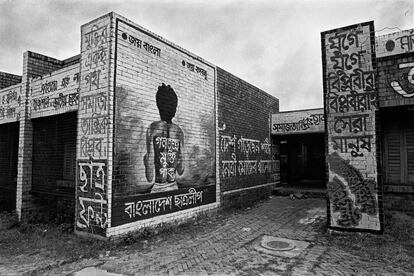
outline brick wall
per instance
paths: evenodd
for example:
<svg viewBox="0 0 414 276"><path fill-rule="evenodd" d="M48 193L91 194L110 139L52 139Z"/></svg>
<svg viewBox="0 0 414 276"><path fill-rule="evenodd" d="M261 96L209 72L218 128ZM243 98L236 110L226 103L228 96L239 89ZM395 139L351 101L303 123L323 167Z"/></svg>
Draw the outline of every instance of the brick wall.
<svg viewBox="0 0 414 276"><path fill-rule="evenodd" d="M219 141L218 147L219 155L218 163L220 187L225 205L238 204L252 199L255 195L254 188L264 187L268 184L274 183L275 179L279 179L279 162L273 158L272 150L273 146L270 136L270 115L279 111L279 101L275 98L220 68L217 68L218 117ZM272 188L269 184L268 191ZM246 189L251 192L245 193Z"/></svg>
<svg viewBox="0 0 414 276"><path fill-rule="evenodd" d="M414 51L414 29L409 29L411 30L406 30L388 34L376 37L376 54L377 58L381 58L386 56L397 55L412 52Z"/></svg>
<svg viewBox="0 0 414 276"><path fill-rule="evenodd" d="M16 207L19 218L23 218L40 206L34 202L30 193L31 191L32 177L32 162L33 140L33 132L32 123L30 119L30 105L22 105L20 116L19 133L19 150L17 186ZM23 54L23 69L21 89L21 103L30 103L30 84L31 78L45 75L62 68L63 62L53 58L33 52L28 51Z"/></svg>
<svg viewBox="0 0 414 276"><path fill-rule="evenodd" d="M413 152L414 125L412 121L414 101L414 29L410 29L377 37L377 61L379 104L381 115L381 123L383 155L382 161L383 165L384 199L384 209L386 212L393 211L402 211L412 215L414 208L412 203L414 197L413 193L414 189L413 180L414 170L413 163L414 159Z"/></svg>
<svg viewBox="0 0 414 276"><path fill-rule="evenodd" d="M81 48L80 71L82 76L80 80L79 103L77 133L77 160L75 229L78 233L105 236L107 229L110 225L110 213L109 200L111 191L112 169L113 114L113 88L112 84L113 68L113 33L111 33L111 13L81 26Z"/></svg>
<svg viewBox="0 0 414 276"><path fill-rule="evenodd" d="M216 202L215 156L215 67L200 58L123 18L119 17L116 22L116 81L115 144L113 192L111 222L114 229L110 233L121 233L135 229L150 222L159 223L192 216L210 204ZM158 90L160 95L157 101L156 96ZM175 106L174 93L177 100Z"/></svg>
<svg viewBox="0 0 414 276"><path fill-rule="evenodd" d="M36 118L44 116L49 116L77 110L79 103L79 86L80 80L79 63L63 68L44 76L31 79L30 86L31 95L29 104L31 112L30 111L31 118ZM94 80L88 79L91 86Z"/></svg>
<svg viewBox="0 0 414 276"><path fill-rule="evenodd" d="M63 62L63 66L64 68L67 67L71 66L75 64L79 64L80 62L81 55L79 54L80 55L76 55L72 57L66 59L61 62Z"/></svg>
<svg viewBox="0 0 414 276"><path fill-rule="evenodd" d="M325 112L326 116L326 154L329 171L327 184L329 201L328 208L328 224L332 229L382 231L381 187L378 177L379 151L377 116L377 96L375 75L376 59L373 45L374 41L374 29L373 22L368 22L322 33L322 52Z"/></svg>
<svg viewBox="0 0 414 276"><path fill-rule="evenodd" d="M21 83L22 80L22 76L20 76L3 72L0 72L0 90L13 85Z"/></svg>
<svg viewBox="0 0 414 276"><path fill-rule="evenodd" d="M21 83L17 85L11 86L7 88L0 90L0 124L5 123L19 121L20 117L24 110L24 102L22 102L23 97L22 93L25 93L25 91L22 91Z"/></svg>
<svg viewBox="0 0 414 276"><path fill-rule="evenodd" d="M408 105L414 105L414 52L384 57L378 59L378 76L379 80L378 82L379 104L380 108L387 107L392 107Z"/></svg>
<svg viewBox="0 0 414 276"><path fill-rule="evenodd" d="M30 77L36 77L45 75L62 68L64 64L62 61L54 58L37 53L29 51L28 50L27 70L26 74ZM25 63L24 65L24 70L25 68Z"/></svg>

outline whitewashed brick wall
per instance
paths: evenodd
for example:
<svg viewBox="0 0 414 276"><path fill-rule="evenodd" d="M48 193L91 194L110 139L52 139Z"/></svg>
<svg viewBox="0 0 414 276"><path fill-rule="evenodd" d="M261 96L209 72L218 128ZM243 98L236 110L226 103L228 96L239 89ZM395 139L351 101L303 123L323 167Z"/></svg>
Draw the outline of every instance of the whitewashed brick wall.
<svg viewBox="0 0 414 276"><path fill-rule="evenodd" d="M24 104L22 104L22 89L21 84L17 84L4 89L0 90L0 124L19 121L20 120L20 116L22 112L22 108L24 108Z"/></svg>
<svg viewBox="0 0 414 276"><path fill-rule="evenodd" d="M387 56L413 52L414 50L414 29L407 30L396 32L376 37L376 57L381 58Z"/></svg>
<svg viewBox="0 0 414 276"><path fill-rule="evenodd" d="M30 96L30 117L35 118L47 116L56 115L67 112L78 110L79 100L79 93L80 71L79 64L74 64L74 65L55 71L47 75L31 79L30 86L31 91Z"/></svg>

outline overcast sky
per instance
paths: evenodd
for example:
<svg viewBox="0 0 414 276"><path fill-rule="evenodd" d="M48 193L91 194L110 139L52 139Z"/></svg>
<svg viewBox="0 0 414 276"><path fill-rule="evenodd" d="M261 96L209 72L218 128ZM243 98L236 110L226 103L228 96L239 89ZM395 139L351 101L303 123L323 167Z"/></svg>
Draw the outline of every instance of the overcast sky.
<svg viewBox="0 0 414 276"><path fill-rule="evenodd" d="M175 43L279 98L281 111L288 110L322 107L322 72L320 42L320 32L353 24L374 20L376 30L378 35L414 28L414 0L331 0L267 0L238 1L234 0L199 0L117 1L84 1L12 1L0 0L0 71L21 75L23 51L29 50L60 59L64 59L80 53L80 25L111 11L115 11L138 24Z"/></svg>

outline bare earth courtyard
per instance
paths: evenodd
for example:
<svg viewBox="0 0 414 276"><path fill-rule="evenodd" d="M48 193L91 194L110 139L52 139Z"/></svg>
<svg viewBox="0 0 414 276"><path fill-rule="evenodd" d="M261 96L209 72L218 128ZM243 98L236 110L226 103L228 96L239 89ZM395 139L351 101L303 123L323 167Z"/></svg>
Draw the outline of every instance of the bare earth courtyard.
<svg viewBox="0 0 414 276"><path fill-rule="evenodd" d="M414 229L413 218L399 214L386 217L384 235L359 234L333 235L326 234L326 203L324 199L291 199L287 197L272 197L251 207L222 211L216 216L203 217L190 223L157 233L143 233L139 236L130 235L117 243L81 239L63 231L40 226L30 229L15 228L3 231L0 240L0 275L114 275L118 274L131 275L413 275L414 271ZM277 250L272 250L272 246L282 246Z"/></svg>

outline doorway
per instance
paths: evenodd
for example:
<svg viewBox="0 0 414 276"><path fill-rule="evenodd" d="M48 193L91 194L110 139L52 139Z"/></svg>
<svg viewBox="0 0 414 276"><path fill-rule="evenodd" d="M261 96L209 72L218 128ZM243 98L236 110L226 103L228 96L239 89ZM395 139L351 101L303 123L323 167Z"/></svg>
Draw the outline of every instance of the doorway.
<svg viewBox="0 0 414 276"><path fill-rule="evenodd" d="M58 223L63 222L73 222L75 206L75 187L76 165L77 112L72 112L54 116L44 117L32 120L33 124L33 140L32 193L37 201L45 218L54 220Z"/></svg>
<svg viewBox="0 0 414 276"><path fill-rule="evenodd" d="M310 134L306 134L288 135L275 137L280 147L280 165L281 185L307 189L318 189L325 188L325 168L324 145L324 133L312 133Z"/></svg>
<svg viewBox="0 0 414 276"><path fill-rule="evenodd" d="M14 122L0 125L0 212L5 211L9 212L16 209L16 197L17 179L18 157L19 131L19 122Z"/></svg>

